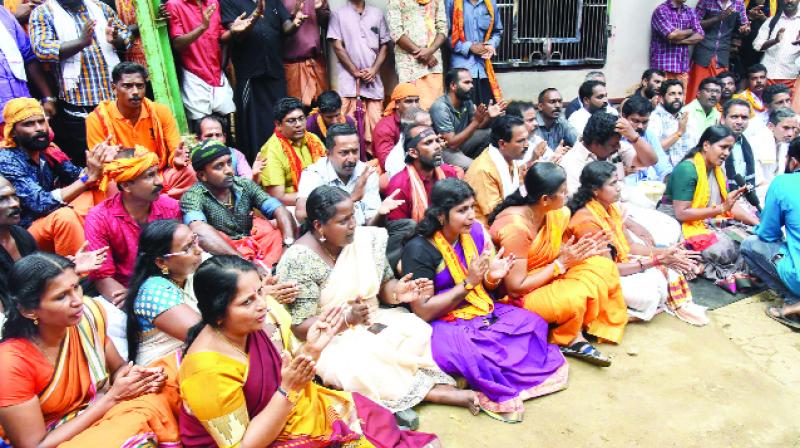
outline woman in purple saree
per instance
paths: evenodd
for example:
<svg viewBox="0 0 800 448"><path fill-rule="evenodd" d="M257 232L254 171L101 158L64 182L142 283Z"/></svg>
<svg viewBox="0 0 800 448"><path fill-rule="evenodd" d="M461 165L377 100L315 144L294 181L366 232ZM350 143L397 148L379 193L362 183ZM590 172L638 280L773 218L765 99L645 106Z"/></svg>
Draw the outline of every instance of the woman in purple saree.
<svg viewBox="0 0 800 448"><path fill-rule="evenodd" d="M489 291L496 290L514 261L513 257L500 258L500 254L495 255L492 243L480 222L475 220L473 191L463 180L445 179L436 184L431 193L431 204L417 228L417 235L403 248L402 271L413 273L413 277L434 279L434 296L411 303L412 310L423 319L430 322L433 329L432 346L434 360L445 373L463 377L471 388L478 391L481 409L494 418L510 423L520 422L523 416L525 400L564 389L567 383L568 367L557 346L547 343L548 324L536 314L520 308L495 301Z"/></svg>
<svg viewBox="0 0 800 448"><path fill-rule="evenodd" d="M440 446L435 435L399 430L392 413L359 394L330 390L312 382L315 360L343 323L341 308L330 308L309 331L308 341L291 355L290 316L271 298L262 296L260 279L252 264L234 256L217 256L202 263L195 276L195 289L203 321L189 332L187 352L180 366L180 391L184 402L179 417L181 440L185 447L237 447L241 446L306 448L331 446L397 448Z"/></svg>

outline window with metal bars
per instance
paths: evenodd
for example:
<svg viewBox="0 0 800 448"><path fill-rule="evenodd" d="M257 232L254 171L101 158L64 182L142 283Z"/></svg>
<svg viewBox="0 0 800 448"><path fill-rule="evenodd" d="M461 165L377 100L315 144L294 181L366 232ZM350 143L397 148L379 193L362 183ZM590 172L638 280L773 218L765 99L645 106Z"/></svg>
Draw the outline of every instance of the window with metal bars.
<svg viewBox="0 0 800 448"><path fill-rule="evenodd" d="M600 66L606 63L607 52L607 44L609 33L608 8L610 0L497 0L498 8L504 27L504 32L497 56L493 61L494 67L505 71L535 67L581 66Z"/></svg>

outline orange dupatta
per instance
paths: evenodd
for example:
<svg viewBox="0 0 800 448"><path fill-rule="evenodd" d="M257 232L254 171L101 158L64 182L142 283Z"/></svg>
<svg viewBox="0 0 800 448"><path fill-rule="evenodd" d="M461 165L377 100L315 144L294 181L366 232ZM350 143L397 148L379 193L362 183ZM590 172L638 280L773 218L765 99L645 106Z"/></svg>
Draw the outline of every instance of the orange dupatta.
<svg viewBox="0 0 800 448"><path fill-rule="evenodd" d="M428 194L420 177L413 165L407 165L406 169L407 169L411 185L412 219L417 222L419 222L423 219L425 211L428 207ZM434 176L436 181L446 178L446 175L440 166L434 169Z"/></svg>
<svg viewBox="0 0 800 448"><path fill-rule="evenodd" d="M463 42L467 40L464 33L463 0L454 0L452 20L452 27L451 42L454 47L457 42ZM485 59L485 68L490 85L495 101L500 102L502 99L502 93L498 82L490 59ZM490 23L484 37L484 43L488 42L491 36L494 27L495 17L495 12L491 0L484 0L490 19Z"/></svg>
<svg viewBox="0 0 800 448"><path fill-rule="evenodd" d="M297 191L301 175L303 168L302 162L293 147L290 141L285 137L276 129L275 133L288 160L292 178L293 188ZM310 132L306 131L304 135L302 145L305 145L308 149L312 159L312 163L325 156L326 152L315 137Z"/></svg>
<svg viewBox="0 0 800 448"><path fill-rule="evenodd" d="M170 153L170 149L166 147L165 139L161 124L155 112L152 107L152 101L144 97L142 102L142 106L147 112L153 123L153 139L156 145L155 152L159 160L159 171L163 170L167 164L171 162L173 154ZM112 121L109 109L112 105L112 100L103 100L95 109L104 133L104 135L111 136L110 145L120 145L121 143L118 139L111 124Z"/></svg>
<svg viewBox="0 0 800 448"><path fill-rule="evenodd" d="M567 228L570 217L569 210L565 207L547 213L544 226L539 231L531 245L528 251L528 262L527 267L529 272L545 266L549 264L559 256L563 235Z"/></svg>
<svg viewBox="0 0 800 448"><path fill-rule="evenodd" d="M465 298L468 304L451 311L442 319L448 321L459 319L470 320L474 318L486 315L492 312L494 308L494 301L485 290L482 284L477 284L472 290L468 292ZM434 245L442 255L446 266L456 285L463 282L466 278L467 274L465 267L461 262L450 243L445 239L441 232L437 231L433 237ZM469 233L460 235L460 242L464 253L464 257L468 266L471 261L480 254L471 235Z"/></svg>
<svg viewBox="0 0 800 448"><path fill-rule="evenodd" d="M630 250L630 246L624 233L622 215L617 204L612 204L610 208L606 209L597 200L591 200L586 205L587 209L595 219L598 224L603 230L610 231L617 254L617 262L623 263L628 261Z"/></svg>

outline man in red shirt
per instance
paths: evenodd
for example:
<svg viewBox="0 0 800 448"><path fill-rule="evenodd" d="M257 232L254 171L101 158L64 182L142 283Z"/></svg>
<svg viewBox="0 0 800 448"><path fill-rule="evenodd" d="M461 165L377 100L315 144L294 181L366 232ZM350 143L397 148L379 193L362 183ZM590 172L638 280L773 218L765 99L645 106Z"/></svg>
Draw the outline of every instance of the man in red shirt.
<svg viewBox="0 0 800 448"><path fill-rule="evenodd" d="M389 154L400 138L401 131L400 126L400 117L409 109L414 107L418 108L420 99L419 92L415 85L408 83L402 83L397 85L393 91L389 102L383 114L384 116L377 123L372 133L373 141L373 152L379 161L381 168L385 170L385 161Z"/></svg>
<svg viewBox="0 0 800 448"><path fill-rule="evenodd" d="M249 30L254 22L253 16L247 18L239 17L231 25L229 31L222 27L219 0L169 0L166 4L166 8L169 13L169 33L174 50L178 53L181 62L182 80L181 93L188 117L195 131L199 126L199 121L204 117L213 113L224 115L232 114L235 110L233 92L222 69L221 42L226 43L236 34Z"/></svg>
<svg viewBox="0 0 800 448"><path fill-rule="evenodd" d="M417 222L421 220L428 206L430 193L435 182L442 179L452 177L458 177L457 171L455 167L443 163L443 152L444 148L438 136L431 127L423 126L413 126L404 133L404 146L406 153L406 168L394 176L390 181L385 191L393 192L399 190L394 199L404 202L386 216L389 221L403 219L412 219Z"/></svg>

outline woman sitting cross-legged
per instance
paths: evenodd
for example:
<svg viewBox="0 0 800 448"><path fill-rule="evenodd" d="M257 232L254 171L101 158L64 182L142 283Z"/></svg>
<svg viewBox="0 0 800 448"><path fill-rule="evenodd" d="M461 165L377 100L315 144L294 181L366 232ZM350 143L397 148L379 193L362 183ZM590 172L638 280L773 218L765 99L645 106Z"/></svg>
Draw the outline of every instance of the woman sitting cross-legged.
<svg viewBox="0 0 800 448"><path fill-rule="evenodd" d="M101 306L92 299L84 297L72 262L60 256L44 253L33 253L15 262L9 277L9 304L0 350L0 436L16 448L39 447L120 447L177 444L179 440L177 423L170 407L171 402L161 393L167 378L162 367L145 368L124 362L107 336L105 315Z"/></svg>
<svg viewBox="0 0 800 448"><path fill-rule="evenodd" d="M550 341L562 347L563 353L603 367L612 363L585 339L584 332L606 341L617 343L621 341L627 320L627 311L620 284L619 272L614 262L605 256L609 253L607 236L601 232L578 239L574 238L564 239L570 217L569 209L565 207L566 197L566 174L560 166L547 162L533 164L525 175L524 184L500 204L489 217L491 235L495 243L519 259L504 278L504 285L512 302L537 314L551 324Z"/></svg>
<svg viewBox="0 0 800 448"><path fill-rule="evenodd" d="M737 241L746 235L751 226L758 224L759 219L737 202L747 187L740 188L728 193L725 174L722 168L736 141L731 130L721 124L710 127L703 133L697 146L686 155L685 159L676 166L668 181L664 202L660 208L666 213L672 213L682 224L682 232L685 239L685 246L701 253L705 267L702 275L727 291L734 293L739 289L752 286L751 277L745 273L746 266Z"/></svg>
<svg viewBox="0 0 800 448"><path fill-rule="evenodd" d="M656 313L665 309L687 323L700 326L708 323L704 308L695 304L684 274L694 275L701 254L687 250L678 245L667 248L651 247L628 236L624 230L623 217L618 203L621 191L616 167L607 161L594 161L585 166L580 177L581 185L568 203L572 216L569 225L569 233L579 239L603 230L612 238L611 256L620 271L622 290L630 317L646 321L651 320Z"/></svg>
<svg viewBox="0 0 800 448"><path fill-rule="evenodd" d="M494 418L511 423L522 421L525 400L564 389L567 385L568 367L557 346L547 343L548 324L544 320L529 311L494 301L492 293L500 284L514 261L514 255L502 259L500 253L495 254L492 243L481 223L475 219L475 194L466 182L456 179L446 179L436 183L431 192L431 203L416 231L417 235L407 243L403 251L402 268L416 279L433 279L434 296L412 302L410 306L417 315L431 323L433 355L436 362L447 373L464 377L469 385L479 392L481 409Z"/></svg>
<svg viewBox="0 0 800 448"><path fill-rule="evenodd" d="M195 274L194 281L202 321L191 329L187 341L187 349L179 370L181 396L184 402L179 414L181 439L184 447L321 447L325 446L399 448L439 446L435 435L399 430L391 413L360 394L329 390L312 382L318 357L335 336L344 319L342 307L332 307L321 314L307 330L307 341L302 347L292 347L291 318L275 300L262 294L264 283L251 263L236 256L216 256L202 263Z"/></svg>
<svg viewBox="0 0 800 448"><path fill-rule="evenodd" d="M277 267L277 276L282 281L296 281L300 287L299 297L287 307L292 316L293 330L299 339L305 340L309 329L327 308L340 306L346 309L344 330L323 351L317 365L318 373L326 385L362 394L396 412L407 410L424 400L467 407L478 413L477 395L472 391L455 389L455 380L441 371L431 356L431 327L417 316L396 305L412 302L431 292L430 280L410 280L410 274L397 281L386 259L387 232L379 227L356 226L353 214L353 202L344 191L335 187L321 186L312 191L307 200L307 218L302 236L284 254ZM379 307L380 303L391 307Z"/></svg>

